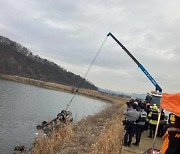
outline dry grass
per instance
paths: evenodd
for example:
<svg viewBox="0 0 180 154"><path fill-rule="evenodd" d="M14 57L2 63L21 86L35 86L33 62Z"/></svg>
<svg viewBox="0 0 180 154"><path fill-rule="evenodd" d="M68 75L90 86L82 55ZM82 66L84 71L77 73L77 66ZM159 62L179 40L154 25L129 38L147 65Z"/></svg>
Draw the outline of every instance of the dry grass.
<svg viewBox="0 0 180 154"><path fill-rule="evenodd" d="M90 116L73 125L68 125L64 127L61 127L53 132L49 138L37 138L35 142L35 145L33 151L34 154L53 154L57 153L66 154L82 154L80 153L87 154L105 154L109 153L116 154L121 153L121 143L123 135L122 117L123 106L125 105L119 104L110 107L99 113L94 116Z"/></svg>
<svg viewBox="0 0 180 154"><path fill-rule="evenodd" d="M113 154L117 154L121 153L122 145L122 141L121 143L124 134L123 131L123 127L121 123L122 119L122 117L117 117L117 118L107 124L110 126L106 131L102 133L95 144L93 144L92 149L92 154L105 154L109 153Z"/></svg>
<svg viewBox="0 0 180 154"><path fill-rule="evenodd" d="M72 126L70 125L66 125L59 127L60 128L54 130L49 137L39 136L35 139L34 147L32 151L33 154L52 154L57 153L57 151L61 150L61 149L64 145L73 135Z"/></svg>

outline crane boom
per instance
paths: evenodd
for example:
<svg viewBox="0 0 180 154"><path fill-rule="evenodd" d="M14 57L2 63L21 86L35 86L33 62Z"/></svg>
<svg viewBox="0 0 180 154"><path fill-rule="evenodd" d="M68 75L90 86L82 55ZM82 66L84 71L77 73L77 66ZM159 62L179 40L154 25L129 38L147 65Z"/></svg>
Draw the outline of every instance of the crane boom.
<svg viewBox="0 0 180 154"><path fill-rule="evenodd" d="M143 66L144 65L140 64L138 60L124 47L116 38L110 31L107 35L107 36L111 36L122 48L133 60L144 73L153 84L156 88L156 91L162 92L162 89L159 85L154 79Z"/></svg>

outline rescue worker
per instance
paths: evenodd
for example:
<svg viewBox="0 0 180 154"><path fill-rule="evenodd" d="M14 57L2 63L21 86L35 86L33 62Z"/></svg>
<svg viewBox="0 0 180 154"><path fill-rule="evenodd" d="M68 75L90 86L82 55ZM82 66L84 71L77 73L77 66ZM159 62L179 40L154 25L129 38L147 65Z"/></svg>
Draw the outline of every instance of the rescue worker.
<svg viewBox="0 0 180 154"><path fill-rule="evenodd" d="M152 106L152 110L148 115L150 130L150 132L148 137L150 138L154 137L156 127L158 119L158 109L156 105L154 105Z"/></svg>
<svg viewBox="0 0 180 154"><path fill-rule="evenodd" d="M169 142L169 138L168 140L169 135L167 130L166 133L163 135L162 140L163 138L163 142L160 152L162 153L160 154L165 154L165 152L167 149Z"/></svg>
<svg viewBox="0 0 180 154"><path fill-rule="evenodd" d="M175 114L171 113L170 112L168 122L170 125L175 123Z"/></svg>
<svg viewBox="0 0 180 154"><path fill-rule="evenodd" d="M135 128L134 124L135 122L139 117L140 115L139 114L136 110L136 104L133 103L131 108L130 109L125 111L124 115L126 115L125 130L126 131L124 137L124 146L131 146L132 139L134 132L134 126Z"/></svg>
<svg viewBox="0 0 180 154"><path fill-rule="evenodd" d="M161 154L179 154L180 152L180 117L175 115L174 123L169 125L171 126L168 129L168 130L163 137L165 138L163 139L165 139L163 144L161 148Z"/></svg>
<svg viewBox="0 0 180 154"><path fill-rule="evenodd" d="M140 103L139 106L140 106L140 110L138 111L140 115L139 119L136 121L136 142L132 144L138 147L141 139L141 133L142 133L144 128L147 115L147 112L143 109L145 108L144 104Z"/></svg>
<svg viewBox="0 0 180 154"><path fill-rule="evenodd" d="M161 154L165 154L165 152L167 149L169 143L169 139L168 128L171 126L175 123L175 116L172 112L171 114L170 112L168 120L168 124L166 126L166 131L162 138L163 139L163 143L161 149Z"/></svg>
<svg viewBox="0 0 180 154"><path fill-rule="evenodd" d="M169 142L168 147L165 153L166 154L176 154L180 153L180 117L175 115L175 120L174 124L171 125L168 129L169 138Z"/></svg>

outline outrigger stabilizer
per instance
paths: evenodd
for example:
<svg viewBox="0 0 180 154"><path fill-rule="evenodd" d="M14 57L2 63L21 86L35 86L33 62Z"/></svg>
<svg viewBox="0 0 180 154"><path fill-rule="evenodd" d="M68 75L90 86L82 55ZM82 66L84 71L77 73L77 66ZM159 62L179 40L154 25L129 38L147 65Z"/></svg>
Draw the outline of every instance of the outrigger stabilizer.
<svg viewBox="0 0 180 154"><path fill-rule="evenodd" d="M143 66L143 65L139 63L139 61L126 49L127 48L123 46L110 31L107 35L107 36L111 36L122 48L133 60L144 73L153 84L154 85L156 89L154 90L161 92L162 92L162 89L159 85L154 79Z"/></svg>

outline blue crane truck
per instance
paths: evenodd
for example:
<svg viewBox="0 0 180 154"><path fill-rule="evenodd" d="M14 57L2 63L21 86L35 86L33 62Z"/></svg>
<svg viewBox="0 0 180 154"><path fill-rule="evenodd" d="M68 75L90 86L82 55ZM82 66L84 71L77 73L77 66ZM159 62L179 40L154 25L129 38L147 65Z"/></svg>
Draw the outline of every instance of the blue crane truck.
<svg viewBox="0 0 180 154"><path fill-rule="evenodd" d="M149 102L151 106L155 104L159 107L160 107L160 103L162 95L162 88L160 86L148 72L144 67L126 48L126 47L121 44L119 40L117 40L115 36L110 32L106 35L108 36L106 37L111 36L122 48L131 58L137 65L148 78L153 84L155 87L155 91L153 91L149 93L148 92L149 98L150 96ZM164 109L165 114L165 118L167 122L169 116L169 112L165 110Z"/></svg>
<svg viewBox="0 0 180 154"><path fill-rule="evenodd" d="M140 62L126 49L126 47L121 44L119 40L117 40L115 36L110 32L106 35L109 36L111 36L122 48L132 59L142 71L148 78L153 84L155 86L155 90L152 94L151 92L150 95L151 100L150 98L149 102L151 105L156 104L158 106L160 106L160 101L162 94L162 88L160 86L148 72Z"/></svg>

